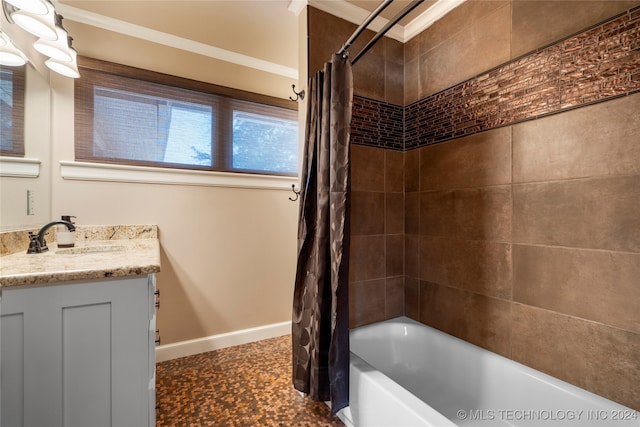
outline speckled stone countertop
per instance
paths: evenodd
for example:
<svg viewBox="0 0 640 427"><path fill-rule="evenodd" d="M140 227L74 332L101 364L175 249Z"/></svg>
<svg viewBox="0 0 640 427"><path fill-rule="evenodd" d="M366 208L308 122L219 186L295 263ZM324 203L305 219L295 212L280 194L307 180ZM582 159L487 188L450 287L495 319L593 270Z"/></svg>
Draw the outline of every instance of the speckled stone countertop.
<svg viewBox="0 0 640 427"><path fill-rule="evenodd" d="M108 277L120 277L160 272L160 248L157 236L157 227L148 225L120 225L118 226L94 226L88 227L78 226L76 231L75 246L71 248L58 248L53 238L47 237L49 251L38 254L27 254L28 241L27 230L23 231L4 233L0 238L3 254L0 258L0 287L18 286L32 284L52 284L63 281L96 279Z"/></svg>

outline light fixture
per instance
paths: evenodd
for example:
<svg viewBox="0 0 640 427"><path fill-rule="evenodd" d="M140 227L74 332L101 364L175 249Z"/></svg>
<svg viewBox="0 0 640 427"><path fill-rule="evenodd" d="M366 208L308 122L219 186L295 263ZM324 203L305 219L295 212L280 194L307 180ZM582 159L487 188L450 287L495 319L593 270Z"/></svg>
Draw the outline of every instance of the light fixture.
<svg viewBox="0 0 640 427"><path fill-rule="evenodd" d="M70 51L72 50L71 46L71 42L67 32L61 26L61 17L57 26L55 26L57 38L56 40L49 40L41 38L34 43L34 48L39 52L51 58L61 61L72 61L73 59Z"/></svg>
<svg viewBox="0 0 640 427"><path fill-rule="evenodd" d="M53 5L47 1L46 6L47 10L46 14L34 14L22 9L13 8L14 10L10 12L10 18L16 24L26 31L38 37L48 40L56 40L57 38L55 23L55 11Z"/></svg>
<svg viewBox="0 0 640 427"><path fill-rule="evenodd" d="M73 61L63 61L56 59L52 57L45 61L45 65L50 69L58 73L67 77L76 78L80 76L78 71L77 64L77 52L72 48L69 49Z"/></svg>
<svg viewBox="0 0 640 427"><path fill-rule="evenodd" d="M40 0L3 0L6 2L17 8L33 14L43 15L47 13L48 9L44 1Z"/></svg>
<svg viewBox="0 0 640 427"><path fill-rule="evenodd" d="M0 65L9 66L21 66L26 63L26 59L20 50L16 48L13 44L4 33L0 32Z"/></svg>
<svg viewBox="0 0 640 427"><path fill-rule="evenodd" d="M0 32L0 64L8 66L17 66L24 65L26 60L35 64L45 64L49 69L67 77L78 78L79 74L77 66L77 53L71 46L72 39L62 25L62 17L56 13L53 5L50 0L1 0L5 18L9 24L14 24L39 38L33 44L33 49L49 59L40 59L36 53L26 45L31 36L25 38L13 31ZM44 68L35 67L42 72ZM11 41L13 36L17 41Z"/></svg>

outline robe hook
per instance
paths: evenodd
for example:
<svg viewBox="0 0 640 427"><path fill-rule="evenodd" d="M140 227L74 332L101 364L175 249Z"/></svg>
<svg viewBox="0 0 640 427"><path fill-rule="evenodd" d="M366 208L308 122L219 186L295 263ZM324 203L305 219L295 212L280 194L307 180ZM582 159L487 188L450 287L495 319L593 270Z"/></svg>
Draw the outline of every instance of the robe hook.
<svg viewBox="0 0 640 427"><path fill-rule="evenodd" d="M291 186L292 190L295 195L295 198L289 197L289 200L293 201L297 201L301 192L300 190L296 190L295 188L295 184L292 184Z"/></svg>
<svg viewBox="0 0 640 427"><path fill-rule="evenodd" d="M292 84L292 89L296 97L295 98L295 99L290 96L289 99L293 101L297 101L300 100L300 101L304 100L305 92L305 90L299 91L301 92L296 92L295 88L295 84Z"/></svg>

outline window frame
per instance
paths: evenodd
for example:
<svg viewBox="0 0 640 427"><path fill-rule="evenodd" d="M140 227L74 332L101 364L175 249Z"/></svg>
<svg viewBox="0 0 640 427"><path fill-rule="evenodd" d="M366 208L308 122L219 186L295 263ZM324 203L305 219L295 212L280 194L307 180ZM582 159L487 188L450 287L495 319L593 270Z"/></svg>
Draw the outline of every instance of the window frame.
<svg viewBox="0 0 640 427"><path fill-rule="evenodd" d="M17 157L25 157L25 118L26 76L26 65L18 67L4 67L2 68L11 71L12 89L12 119L11 134L12 148L9 150L0 148L0 156Z"/></svg>
<svg viewBox="0 0 640 427"><path fill-rule="evenodd" d="M79 57L78 60L82 78L75 80L75 133L74 142L75 158L76 162L103 163L119 165L140 166L186 170L289 177L297 177L298 171L287 173L273 171L233 169L232 161L232 133L226 132L226 128L231 127L232 108L233 102L248 102L257 104L258 109L276 107L274 116L278 116L277 112L286 110L295 112L296 122L298 104L287 100L225 87L203 82L89 58ZM209 105L218 110L214 115L212 125L216 134L212 138L212 166L206 166L179 164L164 162L133 160L92 156L91 152L93 148L93 88L98 86L131 91L138 93Z"/></svg>

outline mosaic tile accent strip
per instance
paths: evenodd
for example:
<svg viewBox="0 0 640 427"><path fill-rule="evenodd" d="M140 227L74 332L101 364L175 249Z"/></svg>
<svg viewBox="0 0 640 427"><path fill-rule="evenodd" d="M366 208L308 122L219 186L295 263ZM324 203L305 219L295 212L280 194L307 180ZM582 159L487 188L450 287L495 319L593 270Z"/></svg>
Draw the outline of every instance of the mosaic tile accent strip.
<svg viewBox="0 0 640 427"><path fill-rule="evenodd" d="M358 96L354 96L352 113L351 134L351 141L355 144L371 146L390 149L403 150L404 146L403 136L404 134L404 107Z"/></svg>
<svg viewBox="0 0 640 427"><path fill-rule="evenodd" d="M445 141L504 126L635 93L640 91L640 7L635 7L624 13L576 35L521 57L462 83L404 107L404 131L401 140L396 132L389 146L382 134L383 129L400 129L399 123L387 124L388 120L396 120L400 113L388 104L371 100L362 101L354 96L354 112L352 124L353 143L386 148L398 148L398 142L402 140L402 149L406 150ZM393 115L380 112L394 110ZM366 106L355 108L360 102Z"/></svg>
<svg viewBox="0 0 640 427"><path fill-rule="evenodd" d="M345 425L336 417L331 417L329 407L323 403L304 398L294 389L291 380L292 365L291 348L291 335L279 337L158 363L156 367L156 427L195 426L237 427L274 426L336 427Z"/></svg>

